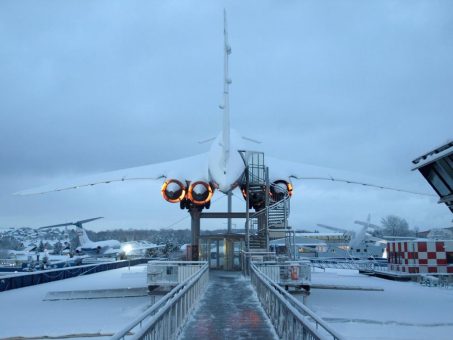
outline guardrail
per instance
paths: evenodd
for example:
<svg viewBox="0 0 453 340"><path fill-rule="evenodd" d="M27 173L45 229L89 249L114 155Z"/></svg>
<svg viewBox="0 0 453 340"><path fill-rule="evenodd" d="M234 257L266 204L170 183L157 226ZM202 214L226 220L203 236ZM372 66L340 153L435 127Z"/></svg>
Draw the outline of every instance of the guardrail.
<svg viewBox="0 0 453 340"><path fill-rule="evenodd" d="M311 281L311 268L310 263L290 261L291 262L254 262L254 265L259 269L261 273L268 277L271 280L276 283L283 284L288 283L303 282L307 282Z"/></svg>
<svg viewBox="0 0 453 340"><path fill-rule="evenodd" d="M199 299L204 291L209 279L209 269L207 261L196 274L195 272L187 281L180 284L174 288L160 300L149 308L138 317L117 333L111 338L112 340L127 339L154 339L158 340L163 339L176 339L184 324L188 315L194 306L195 302Z"/></svg>
<svg viewBox="0 0 453 340"><path fill-rule="evenodd" d="M23 272L2 276L0 278L0 292L25 287L45 283L51 282L74 277L84 275L125 267L129 265L134 265L148 263L148 259L137 259L135 260L125 260L106 263L77 266L58 269L47 270L28 273Z"/></svg>
<svg viewBox="0 0 453 340"><path fill-rule="evenodd" d="M343 340L343 338L318 316L265 275L261 273L255 264L251 263L251 269L250 273L251 281L254 286L263 308L274 326L275 330L280 338L285 339L292 339L315 340L324 339Z"/></svg>
<svg viewBox="0 0 453 340"><path fill-rule="evenodd" d="M159 286L173 285L175 286L180 283L184 282L195 273L199 271L206 261L149 261L147 268L147 282L148 286L154 285Z"/></svg>
<svg viewBox="0 0 453 340"><path fill-rule="evenodd" d="M272 261L276 262L276 253L274 252L250 252L242 251L241 254L241 266L242 272L245 276L249 276L250 274L250 265L252 261L263 262Z"/></svg>
<svg viewBox="0 0 453 340"><path fill-rule="evenodd" d="M328 268L349 269L362 270L366 270L370 271L374 268L375 261L371 260L365 260L343 259L332 259L326 258L328 259L316 258L310 258L311 266L323 269Z"/></svg>

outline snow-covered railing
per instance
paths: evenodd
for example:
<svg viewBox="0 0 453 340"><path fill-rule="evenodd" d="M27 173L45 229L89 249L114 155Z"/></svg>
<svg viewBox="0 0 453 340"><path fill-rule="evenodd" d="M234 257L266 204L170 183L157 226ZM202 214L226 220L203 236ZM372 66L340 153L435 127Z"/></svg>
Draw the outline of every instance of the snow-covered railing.
<svg viewBox="0 0 453 340"><path fill-rule="evenodd" d="M254 265L266 276L274 282L280 284L300 282L307 282L311 281L311 267L309 263L305 262L298 262L292 261L290 262L262 262L264 263L255 262Z"/></svg>
<svg viewBox="0 0 453 340"><path fill-rule="evenodd" d="M195 273L199 271L206 262L204 261L153 261L148 261L147 270L147 282L148 286L162 286L171 285L175 286L180 283L184 282Z"/></svg>
<svg viewBox="0 0 453 340"><path fill-rule="evenodd" d="M350 269L360 270L367 271L371 271L374 267L374 260L365 260L343 259L332 259L326 258L328 259L317 258L313 259L311 258L310 260L312 267L317 267L323 269L327 268Z"/></svg>
<svg viewBox="0 0 453 340"><path fill-rule="evenodd" d="M114 335L111 340L128 339L153 339L157 340L164 339L175 339L181 330L187 318L195 304L204 292L209 279L209 270L208 263L206 263L195 273L185 281L181 283L125 327Z"/></svg>
<svg viewBox="0 0 453 340"><path fill-rule="evenodd" d="M342 340L343 338L318 316L265 275L261 273L255 264L251 263L251 281L254 286L262 306L272 323L280 339L297 339L312 340L325 339Z"/></svg>
<svg viewBox="0 0 453 340"><path fill-rule="evenodd" d="M276 260L276 253L274 252L255 252L257 251L250 252L242 251L241 253L242 261L241 259L242 267L242 271L243 275L248 276L250 275L250 266L251 262L275 262Z"/></svg>

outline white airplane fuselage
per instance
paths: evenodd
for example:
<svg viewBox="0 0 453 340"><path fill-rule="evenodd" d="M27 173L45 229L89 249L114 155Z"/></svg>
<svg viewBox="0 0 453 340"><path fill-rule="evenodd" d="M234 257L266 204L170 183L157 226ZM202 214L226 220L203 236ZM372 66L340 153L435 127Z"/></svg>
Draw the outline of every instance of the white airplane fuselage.
<svg viewBox="0 0 453 340"><path fill-rule="evenodd" d="M242 137L234 130L230 130L230 139L229 152L225 152L222 139L223 139L223 132L221 132L213 142L210 149L208 157L208 170L210 178L210 182L222 192L227 193L233 189L239 184L245 169L244 161L238 151L243 149Z"/></svg>
<svg viewBox="0 0 453 340"><path fill-rule="evenodd" d="M120 242L115 240L107 240L109 241L104 241L92 242L86 243L79 247L78 248L79 251L85 254L96 255L101 255L108 251L114 252L118 252L120 248Z"/></svg>
<svg viewBox="0 0 453 340"><path fill-rule="evenodd" d="M76 232L79 238L80 246L76 250L77 253L81 253L89 255L94 255L115 254L119 252L121 245L118 240L111 240L99 241L95 242L91 241L85 231L81 226L77 226Z"/></svg>

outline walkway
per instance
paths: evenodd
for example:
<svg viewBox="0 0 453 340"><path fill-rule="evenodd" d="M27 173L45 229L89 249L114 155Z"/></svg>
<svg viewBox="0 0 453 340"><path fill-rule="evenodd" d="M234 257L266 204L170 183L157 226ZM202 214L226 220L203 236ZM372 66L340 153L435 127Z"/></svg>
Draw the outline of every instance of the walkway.
<svg viewBox="0 0 453 340"><path fill-rule="evenodd" d="M241 274L237 272L211 271L208 288L195 311L193 316L189 318L188 322L180 337L180 340L201 339L219 340L232 339L277 339L276 334L270 322L264 312L249 280L243 278Z"/></svg>

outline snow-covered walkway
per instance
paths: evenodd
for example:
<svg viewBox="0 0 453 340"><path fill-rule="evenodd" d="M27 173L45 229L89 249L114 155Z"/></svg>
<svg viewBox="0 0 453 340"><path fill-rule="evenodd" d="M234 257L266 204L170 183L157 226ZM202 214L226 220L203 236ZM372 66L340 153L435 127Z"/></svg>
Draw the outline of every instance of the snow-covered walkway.
<svg viewBox="0 0 453 340"><path fill-rule="evenodd" d="M253 288L248 280L244 279L240 273L235 272L210 271L210 281L207 290L196 308L193 315L188 322L180 338L181 340L198 339L208 339L212 340L223 339L277 339L276 334L259 301Z"/></svg>

